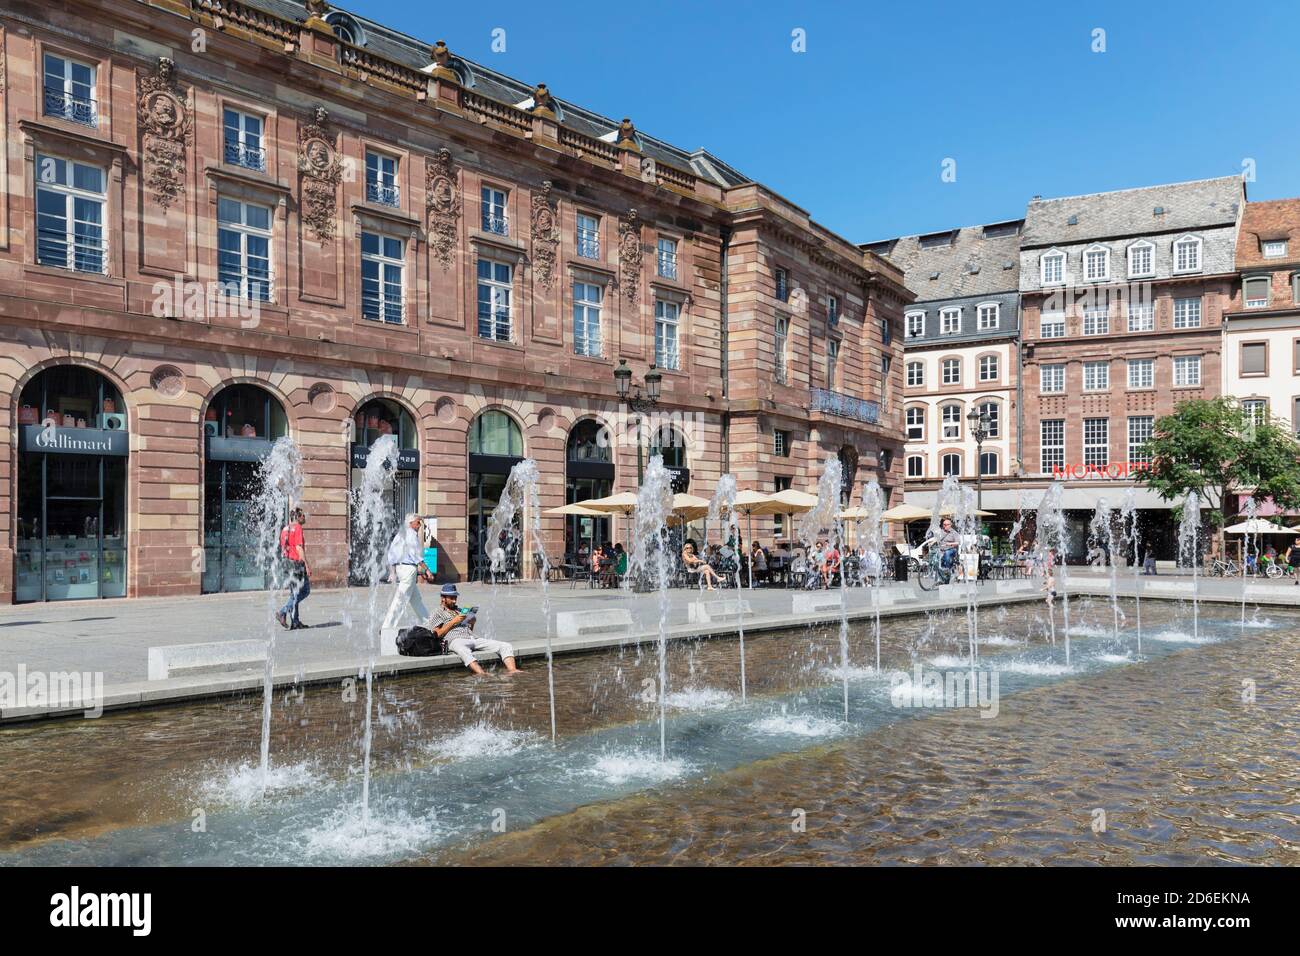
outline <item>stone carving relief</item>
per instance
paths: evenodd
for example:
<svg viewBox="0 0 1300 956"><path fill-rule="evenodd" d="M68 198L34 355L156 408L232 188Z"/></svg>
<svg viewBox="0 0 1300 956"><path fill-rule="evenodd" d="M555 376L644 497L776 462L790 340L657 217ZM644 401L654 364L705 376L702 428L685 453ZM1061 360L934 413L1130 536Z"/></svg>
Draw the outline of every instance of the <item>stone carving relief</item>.
<svg viewBox="0 0 1300 956"><path fill-rule="evenodd" d="M461 206L461 200L449 150L444 148L439 150L434 159L426 164L426 201L428 222L429 242L434 256L447 270L452 267L457 246L457 232Z"/></svg>
<svg viewBox="0 0 1300 956"><path fill-rule="evenodd" d="M301 189L301 219L312 236L321 242L329 242L334 236L337 217L337 195L341 174L341 164L338 159L333 134L328 131L328 112L322 107L317 107L312 122L301 127L299 133L299 170L302 178Z"/></svg>
<svg viewBox="0 0 1300 956"><path fill-rule="evenodd" d="M183 94L177 84L175 67L172 59L160 57L153 72L140 77L138 88L138 116L142 139L142 149L145 169L144 178L145 186L155 202L166 209L181 198L185 192L186 155L192 132L192 118Z"/></svg>
<svg viewBox="0 0 1300 956"><path fill-rule="evenodd" d="M619 219L619 252L622 292L629 302L636 303L639 297L639 285L642 265L641 228L637 211L633 209Z"/></svg>
<svg viewBox="0 0 1300 956"><path fill-rule="evenodd" d="M555 269L560 232L556 205L550 198L552 183L548 180L542 184L541 190L533 193L531 222L532 242L532 263L536 279L542 287L548 290L552 289L555 279Z"/></svg>

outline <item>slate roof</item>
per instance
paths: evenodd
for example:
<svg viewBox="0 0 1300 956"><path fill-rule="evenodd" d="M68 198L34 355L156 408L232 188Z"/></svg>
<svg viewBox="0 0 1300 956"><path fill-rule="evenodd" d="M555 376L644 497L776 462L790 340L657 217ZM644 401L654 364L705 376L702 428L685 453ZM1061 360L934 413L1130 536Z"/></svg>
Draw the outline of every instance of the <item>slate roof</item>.
<svg viewBox="0 0 1300 956"><path fill-rule="evenodd" d="M1111 237L1174 231L1188 231L1222 225L1234 225L1244 198L1243 181L1239 175L1051 199L1034 198L1028 203L1021 243L1023 248L1069 244Z"/></svg>
<svg viewBox="0 0 1300 956"><path fill-rule="evenodd" d="M908 236L880 242L862 244L861 248L877 253L904 271L906 287L915 294L918 301L932 301L984 295L1017 290L1019 286L1019 254L1021 219L999 223L964 227L945 232Z"/></svg>
<svg viewBox="0 0 1300 956"><path fill-rule="evenodd" d="M331 4L330 12L345 13L359 24L365 35L364 49L384 58L416 70L422 70L431 65L430 50L433 44L394 30L353 11ZM724 188L749 183L752 179L702 150L688 152L649 135L638 127L637 133L643 156L691 172ZM456 66L469 76L468 88L481 95L513 106L529 99L536 83L524 83L457 55L454 43L449 43ZM620 121L584 108L555 94L553 89L552 94L561 107L561 125L594 138L605 136L618 128ZM284 19L302 23L308 18L305 4L292 0L251 0L251 4Z"/></svg>

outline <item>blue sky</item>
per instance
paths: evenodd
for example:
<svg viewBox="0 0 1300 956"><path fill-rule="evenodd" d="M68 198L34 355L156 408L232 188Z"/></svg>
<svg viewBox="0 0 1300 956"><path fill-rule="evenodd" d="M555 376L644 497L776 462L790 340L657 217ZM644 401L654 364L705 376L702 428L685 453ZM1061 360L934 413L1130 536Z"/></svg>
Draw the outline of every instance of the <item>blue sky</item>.
<svg viewBox="0 0 1300 956"><path fill-rule="evenodd" d="M640 129L688 150L702 146L807 210L820 222L855 242L1020 217L1031 195L1060 196L1241 173L1245 160L1253 160L1255 181L1246 184L1251 200L1300 195L1300 130L1294 44L1300 33L1300 3L1263 1L1245 6L1220 3L942 3L610 2L432 4L401 0L350 0L341 6L428 41L444 39L454 52L616 118L629 115ZM492 30L505 29L505 52L492 52ZM791 51L795 29L806 31L806 53ZM955 182L941 181L944 159L955 160ZM1104 30L1105 52L1092 52L1096 29Z"/></svg>

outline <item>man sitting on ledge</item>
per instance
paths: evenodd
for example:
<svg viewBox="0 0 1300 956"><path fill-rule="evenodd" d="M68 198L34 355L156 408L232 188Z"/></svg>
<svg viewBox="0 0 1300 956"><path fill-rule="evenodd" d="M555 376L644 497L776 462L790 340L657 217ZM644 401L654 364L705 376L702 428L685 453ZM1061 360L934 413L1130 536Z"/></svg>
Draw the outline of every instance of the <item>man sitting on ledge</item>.
<svg viewBox="0 0 1300 956"><path fill-rule="evenodd" d="M446 640L449 651L457 655L472 673L481 675L485 672L473 655L475 651L499 654L506 668L507 675L518 673L512 645L503 641L477 637L473 632L476 621L476 609L461 610L458 605L458 591L454 582L442 585L440 596L440 604L430 617L429 626L438 638Z"/></svg>

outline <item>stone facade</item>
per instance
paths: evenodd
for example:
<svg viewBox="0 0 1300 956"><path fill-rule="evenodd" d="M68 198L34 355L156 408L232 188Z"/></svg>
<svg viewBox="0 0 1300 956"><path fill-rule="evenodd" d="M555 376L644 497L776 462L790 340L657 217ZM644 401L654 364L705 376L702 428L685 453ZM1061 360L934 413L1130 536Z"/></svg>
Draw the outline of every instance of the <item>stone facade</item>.
<svg viewBox="0 0 1300 956"><path fill-rule="evenodd" d="M441 45L431 51L362 20L369 46L345 41L297 4L68 2L14 3L1 13L0 297L0 432L10 449L0 464L0 600L12 600L20 456L19 397L38 372L69 363L96 370L122 394L130 439L127 475L128 595L196 594L200 591L205 472L203 425L210 405L231 384L256 384L280 404L305 459L309 540L320 585L339 583L347 576L352 417L369 398L388 398L415 419L419 450L418 509L437 518L443 577L462 578L473 565L466 518L468 434L480 412L501 409L520 427L524 453L542 466L542 508L565 504L565 444L574 423L594 416L614 432L615 491L636 485L636 433L617 399L612 371L624 359L639 379L656 360L664 376L659 417L679 428L695 494L708 495L726 470L744 487L770 489L778 477L809 490L827 454L858 460L853 498L870 477L895 490L901 486L901 316L910 296L896 267L817 226L806 212L703 152L689 153L456 57ZM51 158L102 171L102 243L80 269L53 265L35 238L42 169ZM218 218L232 201L270 211L266 260L265 299L224 291ZM508 334L483 336L479 270L483 261L507 266L509 303L485 314L507 316ZM51 110L46 54L93 68L92 96L70 93ZM600 289L599 347L578 347L573 315L577 284ZM384 238L396 280L377 294L363 283L362 234ZM228 109L258 121L257 146L230 137ZM678 347L656 346L657 316L664 309L677 317ZM541 531L549 555L563 551L563 521L547 517ZM777 316L789 321L784 375L773 366ZM787 454L773 454L776 430L788 432ZM392 175L375 181L368 170L379 157ZM828 341L838 343L834 375L828 380ZM826 314L830 295L840 304L837 322ZM92 100L93 123L75 111Z"/></svg>

